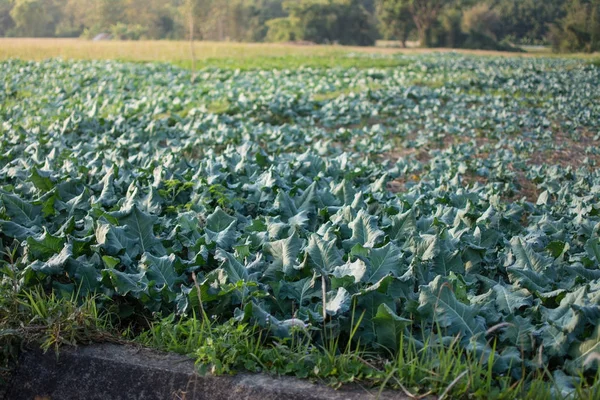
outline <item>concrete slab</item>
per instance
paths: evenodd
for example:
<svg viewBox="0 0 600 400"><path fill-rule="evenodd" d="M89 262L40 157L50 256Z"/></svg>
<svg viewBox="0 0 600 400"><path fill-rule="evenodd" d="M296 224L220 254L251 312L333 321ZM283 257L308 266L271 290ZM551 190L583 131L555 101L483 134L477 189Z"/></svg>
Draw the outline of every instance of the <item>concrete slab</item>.
<svg viewBox="0 0 600 400"><path fill-rule="evenodd" d="M348 400L377 399L377 391L365 389L357 386L337 391L328 387L289 377L276 377L258 374L240 374L233 376L199 376L195 371L194 362L187 357L127 346L107 344L62 349L59 358L52 351L45 354L38 350L25 352L22 356L8 389L6 400L109 400L131 400L135 399L154 400L178 399L185 400L322 400ZM398 392L387 391L379 398L389 400L407 400L406 396Z"/></svg>

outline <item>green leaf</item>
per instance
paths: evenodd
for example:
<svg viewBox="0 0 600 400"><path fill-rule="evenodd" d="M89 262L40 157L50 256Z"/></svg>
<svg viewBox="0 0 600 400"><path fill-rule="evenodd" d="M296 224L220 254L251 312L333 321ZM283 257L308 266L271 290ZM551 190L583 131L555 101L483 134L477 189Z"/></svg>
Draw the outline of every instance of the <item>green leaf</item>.
<svg viewBox="0 0 600 400"><path fill-rule="evenodd" d="M597 268L600 268L600 238L592 238L587 241L585 245L585 249L590 259L595 262Z"/></svg>
<svg viewBox="0 0 600 400"><path fill-rule="evenodd" d="M535 327L531 324L531 319L516 315L510 315L503 321L507 324L500 336L501 340L524 351L532 351L534 348L534 337Z"/></svg>
<svg viewBox="0 0 600 400"><path fill-rule="evenodd" d="M340 286L335 293L335 296L330 297L329 300L327 300L325 308L326 312L330 315L335 315L339 314L344 313L349 310L350 306L351 297L346 289Z"/></svg>
<svg viewBox="0 0 600 400"><path fill-rule="evenodd" d="M383 247L371 250L369 259L369 272L368 270L366 281L370 283L376 283L384 277L390 274L397 277L402 276L408 269L408 265L403 262L403 258L401 250L397 246L390 242Z"/></svg>
<svg viewBox="0 0 600 400"><path fill-rule="evenodd" d="M515 288L501 284L497 284L492 288L496 294L496 305L499 311L508 314L512 314L522 307L530 307L533 303L531 294L527 290Z"/></svg>
<svg viewBox="0 0 600 400"><path fill-rule="evenodd" d="M449 335L460 335L466 338L475 336L479 338L485 330L482 318L477 316L478 312L476 307L464 304L456 299L451 286L441 276L437 276L428 286L422 286L420 291L418 313L431 317L432 321L445 329Z"/></svg>
<svg viewBox="0 0 600 400"><path fill-rule="evenodd" d="M102 260L107 270L108 269L112 269L119 265L120 264L120 260L117 258L110 256L102 256Z"/></svg>
<svg viewBox="0 0 600 400"><path fill-rule="evenodd" d="M11 221L6 221L0 220L0 232L7 236L18 240L23 241L30 237L39 235L40 228L35 226L30 228L22 226Z"/></svg>
<svg viewBox="0 0 600 400"><path fill-rule="evenodd" d="M377 337L377 343L387 349L395 352L399 350L400 342L400 337L404 329L412 323L412 321L398 316L392 309L385 304L382 304L378 307L376 315L372 319Z"/></svg>
<svg viewBox="0 0 600 400"><path fill-rule="evenodd" d="M412 235L417 233L416 219L413 210L409 208L409 210L401 214L396 215L392 219L392 226L389 233L390 238L397 240L404 240Z"/></svg>
<svg viewBox="0 0 600 400"><path fill-rule="evenodd" d="M229 250L235 243L240 234L236 231L237 219L228 215L218 206L214 213L207 218L205 232L210 242L215 242L218 247Z"/></svg>
<svg viewBox="0 0 600 400"><path fill-rule="evenodd" d="M521 237L514 237L511 241L511 247L516 259L516 267L525 270L535 271L537 273L542 273L552 266L552 259L541 254L535 253L528 244L525 243Z"/></svg>
<svg viewBox="0 0 600 400"><path fill-rule="evenodd" d="M567 364L567 368L571 374L576 375L581 371L584 371L590 369L598 369L599 361L591 361L591 356L595 355L600 355L600 325L597 325L594 330L593 334L586 338L582 341L578 341L572 344L570 349L569 354L572 359Z"/></svg>
<svg viewBox="0 0 600 400"><path fill-rule="evenodd" d="M546 321L551 325L556 327L565 333L578 335L584 328L584 315L580 311L582 307L591 305L588 298L586 286L582 286L566 294L562 299L558 307L550 309L542 308L542 313ZM597 310L599 305L592 304ZM581 308L578 310L577 307Z"/></svg>
<svg viewBox="0 0 600 400"><path fill-rule="evenodd" d="M40 236L36 238L34 237L28 237L26 241L28 254L32 256L35 259L39 259L46 260L56 254L61 252L66 242L65 238L52 236L44 228L44 233Z"/></svg>
<svg viewBox="0 0 600 400"><path fill-rule="evenodd" d="M222 262L221 266L225 271L231 283L236 283L240 281L248 282L250 279L247 269L231 254L221 249L217 249L215 257L218 260Z"/></svg>
<svg viewBox="0 0 600 400"><path fill-rule="evenodd" d="M549 290L555 274L552 268L552 259L534 252L521 238L516 237L511 240L511 247L516 258L515 264L507 269L511 283L514 283L531 291L538 292L544 292Z"/></svg>
<svg viewBox="0 0 600 400"><path fill-rule="evenodd" d="M308 212L314 210L314 204L316 201L316 182L313 182L310 186L303 191L302 195L295 200L296 206L298 212Z"/></svg>
<svg viewBox="0 0 600 400"><path fill-rule="evenodd" d="M244 315L253 319L262 327L268 329L275 337L288 337L293 326L297 326L303 323L299 320L294 319L294 320L281 321L267 312L256 303L248 303L244 309Z"/></svg>
<svg viewBox="0 0 600 400"><path fill-rule="evenodd" d="M11 217L10 222L20 225L26 228L31 228L39 224L41 215L41 206L34 206L31 204L22 200L18 197L14 195L4 193L0 193L0 198L6 209L6 214Z"/></svg>
<svg viewBox="0 0 600 400"><path fill-rule="evenodd" d="M271 268L277 271L282 271L286 275L292 274L298 264L298 256L303 245L303 241L298 236L295 230L292 235L288 238L265 244L264 251L271 254L273 257L273 263Z"/></svg>
<svg viewBox="0 0 600 400"><path fill-rule="evenodd" d="M309 239L309 243L306 249L306 254L309 266L315 269L320 273L325 274L331 273L336 266L344 265L339 251L336 246L336 239L331 239L329 242L324 240L316 234L312 234Z"/></svg>
<svg viewBox="0 0 600 400"><path fill-rule="evenodd" d="M148 288L148 280L145 271L140 272L136 274L132 274L119 271L115 269L106 269L101 271L103 278L108 278L108 279L117 294L124 296L131 294L137 297L147 292Z"/></svg>
<svg viewBox="0 0 600 400"><path fill-rule="evenodd" d="M357 217L348 225L352 230L352 237L343 242L344 248L349 249L353 247L354 245L359 244L366 248L371 248L377 245L384 235L384 232L379 229L377 225L377 218L374 217L367 214L362 210L357 213Z"/></svg>
<svg viewBox="0 0 600 400"><path fill-rule="evenodd" d="M44 193L48 192L53 189L55 185L50 178L49 173L40 171L36 168L32 168L30 179L34 185L37 189Z"/></svg>
<svg viewBox="0 0 600 400"><path fill-rule="evenodd" d="M132 259L138 256L141 252L139 239L128 234L125 228L99 222L95 231L95 237L99 247L104 249L108 255L116 256L124 252Z"/></svg>
<svg viewBox="0 0 600 400"><path fill-rule="evenodd" d="M116 204L118 200L115 194L114 188L115 168L111 167L104 177L101 182L102 186L102 190L99 197L94 203L99 204L107 208L111 207Z"/></svg>
<svg viewBox="0 0 600 400"><path fill-rule="evenodd" d="M341 266L335 267L332 274L335 278L339 278L341 279L345 277L351 277L351 283L358 283L362 281L364 276L367 272L367 267L363 260L358 259L353 262L348 261L348 262Z"/></svg>
<svg viewBox="0 0 600 400"><path fill-rule="evenodd" d="M215 211L211 215L207 217L206 224L206 228L213 232L217 232L216 233L224 231L230 227L234 223L238 221L233 217L224 212L220 207L217 207Z"/></svg>
<svg viewBox="0 0 600 400"><path fill-rule="evenodd" d="M552 241L546 246L546 250L548 250L552 256L553 258L557 259L563 256L569 249L569 244L565 242L559 241Z"/></svg>
<svg viewBox="0 0 600 400"><path fill-rule="evenodd" d="M72 246L69 244L67 242L59 253L53 255L48 261L44 262L37 260L28 266L30 269L37 272L40 272L47 275L62 275L64 271L64 267L67 261L71 258L72 254Z"/></svg>
<svg viewBox="0 0 600 400"><path fill-rule="evenodd" d="M154 226L157 222L157 218L141 211L135 204L126 210L117 212L109 213L109 215L117 219L120 226L124 226L126 235L129 239L137 241L140 247L141 253L148 252L160 256L165 255L166 251L159 240L154 234Z"/></svg>
<svg viewBox="0 0 600 400"><path fill-rule="evenodd" d="M295 282L291 282L281 281L278 297L282 299L286 299L295 300L298 307L302 307L306 301L309 301L314 298L321 298L322 296L320 286L316 286L317 275L315 272L312 277L307 277Z"/></svg>
<svg viewBox="0 0 600 400"><path fill-rule="evenodd" d="M74 260L70 258L67 262L66 269L68 274L77 284L80 296L84 296L88 293L98 290L101 286L100 281L101 275L94 262L99 259L88 259L84 255Z"/></svg>
<svg viewBox="0 0 600 400"><path fill-rule="evenodd" d="M177 273L174 266L176 261L176 257L173 253L168 256L156 257L148 253L144 253L141 259L139 268L144 271L146 271L146 276L150 281L154 281L156 285L162 289L166 287L172 291L176 291L175 286L183 281L182 276Z"/></svg>

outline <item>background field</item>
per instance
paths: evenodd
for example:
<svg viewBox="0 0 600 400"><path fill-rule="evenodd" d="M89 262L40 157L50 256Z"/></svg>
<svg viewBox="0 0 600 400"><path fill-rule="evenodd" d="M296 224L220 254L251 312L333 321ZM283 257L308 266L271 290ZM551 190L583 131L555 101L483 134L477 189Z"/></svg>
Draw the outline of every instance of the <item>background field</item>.
<svg viewBox="0 0 600 400"><path fill-rule="evenodd" d="M437 49L374 47L365 47L253 43L213 42L195 42L194 47L199 68L208 66L230 68L296 68L300 66L329 67L364 67L362 68L397 66L403 62L386 56L404 54L423 54L456 52L462 54L480 55L504 57L526 57L555 56L547 50L524 53L514 53L479 50L462 50L442 48ZM169 62L185 67L191 67L191 58L190 43L182 41L91 41L76 39L26 39L0 38L0 60L14 58L29 60L43 60L56 57L81 60L101 59L142 62L148 61ZM567 56L571 58L579 58L589 60L598 60L598 54L577 53ZM348 57L354 54L372 55L372 58L358 57Z"/></svg>

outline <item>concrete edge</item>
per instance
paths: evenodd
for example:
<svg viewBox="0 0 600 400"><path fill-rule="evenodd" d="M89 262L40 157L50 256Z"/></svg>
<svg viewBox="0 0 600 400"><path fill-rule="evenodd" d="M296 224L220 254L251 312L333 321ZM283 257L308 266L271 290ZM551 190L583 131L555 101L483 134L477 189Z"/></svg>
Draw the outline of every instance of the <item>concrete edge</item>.
<svg viewBox="0 0 600 400"><path fill-rule="evenodd" d="M25 400L42 399L47 400L104 399L123 400L127 399L162 400L168 399L189 400L223 400L227 399L246 400L277 400L281 399L296 400L343 400L376 399L378 390L367 390L357 385L349 386L339 390L295 378L243 373L233 376L201 376L197 374L193 360L183 356L140 348L110 344L97 344L89 346L62 348L58 358L54 352L43 353L39 350L28 351L22 354L17 368L10 382L6 396L6 400ZM407 396L397 391L384 391L379 400L407 400Z"/></svg>

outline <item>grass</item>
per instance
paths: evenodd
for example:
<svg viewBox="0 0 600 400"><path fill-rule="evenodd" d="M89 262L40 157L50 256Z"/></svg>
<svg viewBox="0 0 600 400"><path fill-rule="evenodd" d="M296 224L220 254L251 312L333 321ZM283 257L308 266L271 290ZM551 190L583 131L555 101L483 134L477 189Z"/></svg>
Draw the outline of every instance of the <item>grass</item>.
<svg viewBox="0 0 600 400"><path fill-rule="evenodd" d="M46 351L53 350L58 353L61 346L100 341L115 341L117 330L114 325L115 315L107 305L108 300L98 295L81 296L77 293L65 296L53 291L46 291L40 285L30 289L23 289L23 275L22 260L17 257L17 246L0 251L0 387L5 383L11 369L15 364L21 349L25 344L34 343Z"/></svg>
<svg viewBox="0 0 600 400"><path fill-rule="evenodd" d="M501 399L537 399L560 398L560 387L544 365L525 375L525 368L516 364L507 376L497 376L493 370L495 360L491 356L461 350L458 338L451 343L445 343L437 336L414 339L419 336L412 333L400 336L397 350L367 351L353 337L362 318L352 318L351 324L356 327L345 343L326 327L297 327L289 338L274 338L269 329L234 319L224 320L207 316L199 300L200 316L180 318L174 315L164 318L149 315L123 321L117 314L118 307L111 299L98 295L63 294L37 286L32 289L22 290L23 264L15 248L8 248L0 261L0 386L5 383L21 349L25 346L39 346L45 351L54 351L59 357L60 347L97 342L133 343L146 347L187 355L195 360L199 373L232 374L241 371L293 376L323 383L336 388L353 382L380 394L384 389L400 390L413 399L433 394L445 398ZM594 399L600 397L600 371L594 376L582 376L571 398Z"/></svg>
<svg viewBox="0 0 600 400"><path fill-rule="evenodd" d="M406 60L390 57L347 57L352 54L390 55L399 54L415 54L456 51L462 54L509 57L550 56L557 57L551 53L512 53L478 50L434 49L425 49L415 48L403 49L380 47L355 47L316 45L311 46L288 44L261 43L205 42L195 42L197 68L212 67L234 69L295 69L301 66L323 68L339 67L376 68L394 67L406 64ZM40 60L58 57L66 59L111 59L138 62L170 62L186 68L191 67L190 47L189 42L181 41L100 41L96 42L78 39L52 39L0 38L0 60L14 58L29 60ZM599 62L598 55L582 54L574 54L566 56Z"/></svg>
<svg viewBox="0 0 600 400"><path fill-rule="evenodd" d="M4 290L0 304L0 388L5 381L12 367L16 364L19 353L22 347L28 344L34 344L45 351L54 350L58 355L60 347L67 345L75 345L84 343L114 341L117 337L112 324L113 315L105 311L101 311L100 298L96 296L62 298L54 292L48 293L38 286L38 288L17 293L12 290Z"/></svg>
<svg viewBox="0 0 600 400"><path fill-rule="evenodd" d="M345 384L358 384L371 392L380 393L385 389L399 390L416 399L435 394L441 398L506 399L539 399L560 398L560 387L544 365L525 376L521 366L514 366L511 375L498 376L493 372L494 358L461 350L458 339L450 343L443 343L440 337L434 336L416 340L412 334L401 336L397 349L387 352L366 351L359 342L351 339L344 343L333 333L322 327L309 329L298 327L289 338L274 338L267 327L261 327L232 319L221 321L217 318L210 318L200 309L201 317L179 318L173 315L166 318L155 318L143 323L120 320L110 300L99 296L61 296L38 287L32 290L22 291L14 283L4 268L3 272L0 323L0 364L3 368L0 380L1 388L23 345L39 346L46 351L55 351L58 357L62 346L108 341L134 344L155 349L187 355L196 361L198 372L220 375L246 371L303 378L338 388ZM572 398L595 400L600 394L600 372L594 376L582 377L574 389ZM353 320L354 326L358 327L360 319ZM322 339L315 342L315 336Z"/></svg>
<svg viewBox="0 0 600 400"><path fill-rule="evenodd" d="M195 318L179 320L172 316L155 323L134 340L144 346L187 355L195 359L200 371L218 374L230 374L239 371L259 372L274 375L290 375L323 383L339 388L342 384L357 383L376 392L386 389L402 390L409 398L421 398L431 394L446 398L505 399L538 399L561 398L559 387L554 378L543 366L528 375L524 375L520 366L515 366L512 376L499 377L493 373L494 358L461 351L457 340L449 344L443 343L435 336L418 341L408 336L401 336L399 348L386 357L378 353L368 352L358 346L340 342L334 335L326 334L324 342L317 346L305 330L299 328L292 337L284 339L271 339L268 330L231 320L224 323ZM600 395L600 380L597 376L582 380L574 389L574 398L593 399Z"/></svg>
<svg viewBox="0 0 600 400"><path fill-rule="evenodd" d="M409 61L398 58L384 57L351 57L344 53L334 52L328 55L313 55L301 56L297 55L281 56L262 56L235 58L209 58L201 60L197 63L197 68L211 68L253 70L290 69L297 69L301 67L310 68L359 68L363 69L376 68L387 68L407 65ZM191 68L192 62L189 60L175 61L172 63L184 68Z"/></svg>
<svg viewBox="0 0 600 400"><path fill-rule="evenodd" d="M343 95L359 94L366 91L374 91L380 89L382 86L378 84L369 84L354 88L349 88L327 92L314 94L313 100L319 102L329 101L337 98Z"/></svg>

